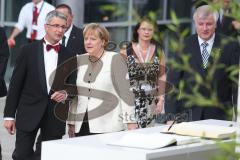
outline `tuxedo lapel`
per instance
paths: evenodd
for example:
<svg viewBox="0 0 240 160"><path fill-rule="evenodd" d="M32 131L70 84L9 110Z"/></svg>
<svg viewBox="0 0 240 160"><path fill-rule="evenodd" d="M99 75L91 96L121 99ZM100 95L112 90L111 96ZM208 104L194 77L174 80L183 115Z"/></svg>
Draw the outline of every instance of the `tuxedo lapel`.
<svg viewBox="0 0 240 160"><path fill-rule="evenodd" d="M65 60L64 57L65 59L64 53L64 49L62 45L60 45L60 49L58 55L57 67L55 71L56 71L55 74L52 86L51 87L52 90L58 90L60 85L61 85L62 82L60 70L60 66L64 61Z"/></svg>
<svg viewBox="0 0 240 160"><path fill-rule="evenodd" d="M57 65L58 67L64 60L64 56L63 47L64 46L60 45L60 49L58 54L58 58Z"/></svg>
<svg viewBox="0 0 240 160"><path fill-rule="evenodd" d="M48 93L47 89L46 80L45 69L44 58L43 43L44 42L40 41L39 42L37 46L37 55L38 61L37 59L38 65L39 77L42 88L45 93Z"/></svg>

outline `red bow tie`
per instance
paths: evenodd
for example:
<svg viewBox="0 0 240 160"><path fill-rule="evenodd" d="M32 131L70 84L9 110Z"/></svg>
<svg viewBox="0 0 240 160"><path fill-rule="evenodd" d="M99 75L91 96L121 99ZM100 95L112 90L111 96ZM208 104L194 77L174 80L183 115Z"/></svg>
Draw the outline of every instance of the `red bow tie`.
<svg viewBox="0 0 240 160"><path fill-rule="evenodd" d="M45 39L43 38L42 40L44 41L42 42L46 44L46 49L48 51L52 49L53 49L58 53L60 50L60 45L59 44L57 45L53 45L55 46L48 44L47 45Z"/></svg>
<svg viewBox="0 0 240 160"><path fill-rule="evenodd" d="M58 53L60 49L60 45L55 45L55 46L48 44L46 46L46 50L48 51L52 49L53 49Z"/></svg>

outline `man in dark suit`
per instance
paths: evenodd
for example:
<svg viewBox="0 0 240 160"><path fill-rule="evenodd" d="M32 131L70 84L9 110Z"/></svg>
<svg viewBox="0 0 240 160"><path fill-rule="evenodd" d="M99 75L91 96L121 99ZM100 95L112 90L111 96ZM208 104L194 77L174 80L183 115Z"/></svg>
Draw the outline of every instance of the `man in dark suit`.
<svg viewBox="0 0 240 160"><path fill-rule="evenodd" d="M230 80L227 68L236 63L234 59L239 53L239 46L237 42L229 42L227 38L215 33L216 24L218 16L218 13L214 12L209 5L203 5L196 9L193 17L197 34L190 36L185 40L183 54L176 54L176 60L178 63L180 68L170 68L167 78L168 82L172 83L180 91L167 95L166 99L165 110L171 120L178 118L183 121L191 121L207 119L227 119L227 114L226 112L229 106L232 106L232 88L233 82ZM187 68L182 57L187 56L190 58L186 61L189 65Z"/></svg>
<svg viewBox="0 0 240 160"><path fill-rule="evenodd" d="M224 0L222 6L223 6L219 11L219 17L217 21L217 25L216 32L219 33L229 36L235 37L236 39L239 33L240 27L240 22L235 20L233 17L230 17L231 13L231 6L232 0ZM218 0L213 3L219 3L219 1Z"/></svg>
<svg viewBox="0 0 240 160"><path fill-rule="evenodd" d="M71 53L73 56L86 53L84 46L83 32L81 28L77 28L72 22L73 18L72 10L71 10L70 6L69 6L65 4L61 4L56 7L56 10L64 14L67 18L67 26L68 28L64 35L64 38L63 38L61 43L65 46L66 46L69 51L71 51Z"/></svg>
<svg viewBox="0 0 240 160"><path fill-rule="evenodd" d="M233 2L232 0L223 0L222 3L223 3L222 6L218 12L219 12L219 17L217 23L216 33L225 34L223 35L230 36L236 39L237 41L237 37L239 40L240 30L240 21L238 21L232 17L230 15L234 14L231 11L231 6ZM235 106L234 110L235 114L234 117L236 120L237 114L237 100L238 86L237 84L233 86L233 92L234 90L233 97L233 102ZM233 60L236 60L239 64L239 58L240 52L237 57ZM238 79L238 74L236 74L235 78ZM217 0L215 0L215 3L219 3L219 1Z"/></svg>
<svg viewBox="0 0 240 160"><path fill-rule="evenodd" d="M34 42L23 46L17 60L10 84L4 112L4 125L10 134L14 134L16 130L16 137L15 150L13 156L13 160L26 160L36 158L34 154L33 148L37 132L41 128L42 141L60 139L65 132L65 122L57 118L54 114L54 109L58 102L59 103L65 101L70 92L68 87L63 82L74 82L75 78L75 75L67 78L66 75L76 68L76 61L72 64L67 66L63 65L71 56L67 49L59 44L59 42L62 38L66 29L66 17L61 13L56 11L52 11L48 13L44 27L45 27L46 34L43 40Z"/></svg>
<svg viewBox="0 0 240 160"><path fill-rule="evenodd" d="M0 97L2 97L6 96L7 92L6 83L5 85L4 76L6 71L7 63L9 56L9 49L8 47L6 35L4 30L1 26L0 28ZM1 143L0 146L0 160L2 159L1 150Z"/></svg>

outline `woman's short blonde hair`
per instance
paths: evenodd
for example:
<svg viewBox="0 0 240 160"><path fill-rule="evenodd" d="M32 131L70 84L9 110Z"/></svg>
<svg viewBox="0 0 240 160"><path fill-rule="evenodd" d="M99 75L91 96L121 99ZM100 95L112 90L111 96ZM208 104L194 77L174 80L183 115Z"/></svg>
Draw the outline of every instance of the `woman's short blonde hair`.
<svg viewBox="0 0 240 160"><path fill-rule="evenodd" d="M86 25L83 31L83 35L84 37L88 34L93 34L93 35L97 34L101 40L102 39L105 43L104 44L104 47L106 47L109 41L109 33L107 29L103 26L99 25L101 24L94 23L90 23Z"/></svg>

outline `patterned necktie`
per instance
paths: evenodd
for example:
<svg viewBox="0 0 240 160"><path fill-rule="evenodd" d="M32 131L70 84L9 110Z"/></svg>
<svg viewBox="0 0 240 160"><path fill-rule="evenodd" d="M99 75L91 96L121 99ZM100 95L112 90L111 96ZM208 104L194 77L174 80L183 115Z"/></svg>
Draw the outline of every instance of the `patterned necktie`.
<svg viewBox="0 0 240 160"><path fill-rule="evenodd" d="M37 25L38 11L37 7L35 6L33 11L33 15L32 26L35 25ZM31 37L31 41L35 40L35 39L37 35L37 30L33 28L32 27Z"/></svg>
<svg viewBox="0 0 240 160"><path fill-rule="evenodd" d="M204 69L207 67L208 59L210 55L209 54L206 47L208 46L208 43L206 42L204 42L201 44L202 48L202 54L201 52L203 63Z"/></svg>

